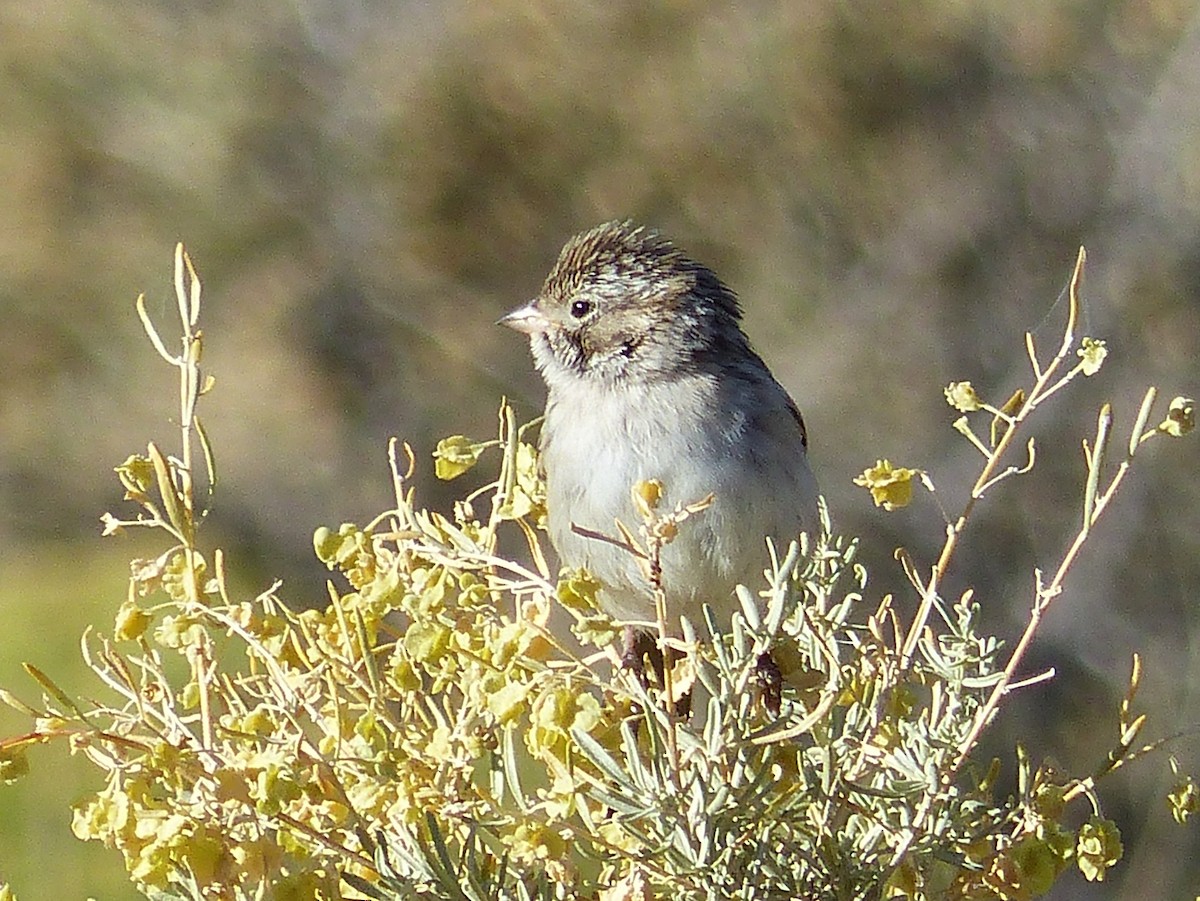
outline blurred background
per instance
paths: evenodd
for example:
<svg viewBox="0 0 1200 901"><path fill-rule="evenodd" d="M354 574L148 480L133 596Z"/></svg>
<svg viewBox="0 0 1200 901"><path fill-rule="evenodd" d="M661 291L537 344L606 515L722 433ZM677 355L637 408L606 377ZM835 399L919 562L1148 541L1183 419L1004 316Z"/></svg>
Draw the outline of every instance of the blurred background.
<svg viewBox="0 0 1200 901"><path fill-rule="evenodd" d="M943 540L942 514L926 494L908 510L884 515L850 479L881 456L931 473L947 511L959 510L982 459L953 430L941 388L964 378L996 404L1030 379L1022 335L1030 330L1047 353L1059 343L1065 308L1056 304L1080 244L1088 246L1085 333L1108 339L1108 364L1038 414L1038 470L991 492L962 547L951 592L973 585L990 629L1011 642L1027 617L1034 567L1055 567L1080 518L1081 438L1094 432L1097 406L1111 399L1124 436L1147 384L1160 386L1161 404L1200 387L1200 7L1184 0L807 0L803 2L320 0L251 5L224 0L11 0L0 5L0 686L38 698L19 661L35 661L74 692L92 688L74 661L84 624L106 625L124 594L127 559L160 549L135 535L99 540L100 513L129 513L111 468L152 439L174 447L174 374L147 345L132 304L139 291L172 336L171 252L184 240L205 284L206 362L218 385L201 407L223 477L205 541L225 548L251 594L278 576L295 604L323 602L322 572L310 550L314 527L368 519L389 505L386 437L409 440L424 464L416 488L427 504L445 508L457 487L433 484L428 453L443 435L492 436L499 397L511 396L524 419L539 413L543 394L522 339L492 322L533 295L566 237L606 219L631 217L654 226L718 271L742 296L749 335L807 415L814 463L841 530L862 536L874 595L906 589L891 553L901 543L927 567ZM1200 485L1196 442L1156 442L1134 471L1045 623L1027 670L1055 666L1059 676L1012 699L989 746L1011 774L1015 735L1071 773L1091 772L1117 738L1115 711L1135 649L1143 653L1148 738L1194 726L1200 690ZM92 771L57 748L33 756L35 776L0 792L0 872L25 900L133 897L115 855L70 837L68 805L92 785ZM1067 877L1052 899L1193 898L1200 877L1197 829L1173 824L1163 795L1173 782L1163 757L1143 762L1102 786L1104 810L1123 830L1127 859L1102 886ZM1200 737L1173 746L1184 769L1200 770ZM0 735L24 729L16 715L0 709Z"/></svg>

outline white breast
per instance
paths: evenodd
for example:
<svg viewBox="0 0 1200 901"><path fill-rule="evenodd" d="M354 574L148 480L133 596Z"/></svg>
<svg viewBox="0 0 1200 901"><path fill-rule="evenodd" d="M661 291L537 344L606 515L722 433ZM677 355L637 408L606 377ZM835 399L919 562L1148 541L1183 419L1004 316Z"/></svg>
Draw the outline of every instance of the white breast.
<svg viewBox="0 0 1200 901"><path fill-rule="evenodd" d="M665 486L664 509L715 494L715 504L684 524L678 538L663 551L663 579L670 622L684 614L701 626L700 604L708 602L726 622L735 605L732 586L741 581L757 591L767 564L766 536L784 548L802 529L815 527L817 487L806 462L800 430L783 389L764 373L765 379L720 382L710 374L639 385L624 384L617 390L574 378L552 386L543 431L550 536L565 566L586 566L602 583L601 603L616 620L654 621L651 589L633 557L617 547L573 533L572 523L615 537L619 518L637 535L640 523L631 502L631 488L638 480L657 479Z"/></svg>

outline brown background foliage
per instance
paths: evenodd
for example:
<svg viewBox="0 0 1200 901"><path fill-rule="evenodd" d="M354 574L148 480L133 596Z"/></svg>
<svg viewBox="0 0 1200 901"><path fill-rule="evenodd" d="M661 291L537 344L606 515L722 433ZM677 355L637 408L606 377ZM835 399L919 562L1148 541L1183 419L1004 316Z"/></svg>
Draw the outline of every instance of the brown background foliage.
<svg viewBox="0 0 1200 901"><path fill-rule="evenodd" d="M992 496L960 561L960 587L973 583L998 635L1015 637L1029 602L1033 565L1052 565L1079 516L1080 436L1093 430L1096 405L1111 398L1126 428L1147 383L1170 395L1197 391L1200 324L1200 15L1185 0L813 0L751 3L528 0L263 4L37 0L0 6L0 560L43 587L51 565L62 605L108 615L124 587L71 569L95 550L98 514L120 502L111 467L152 437L170 437L170 375L144 343L131 301L143 289L155 314L170 314L169 261L175 240L188 244L206 284L207 363L219 382L205 412L224 478L209 538L230 548L249 584L282 574L298 602L323 596L309 541L314 526L368 518L389 502L384 439L396 433L424 454L444 434L490 435L501 393L534 416L543 394L519 339L491 323L534 292L565 237L605 219L630 217L658 226L740 291L752 339L807 414L815 464L841 529L863 536L877 591L902 588L890 551L900 542L925 561L941 542L941 516L931 502L885 517L849 479L880 456L929 470L954 510L980 460L952 431L941 386L963 378L999 402L1025 378L1024 331L1052 346L1064 311L1054 307L1079 244L1089 247L1087 332L1110 341L1105 371L1043 412L1040 469ZM1091 768L1115 733L1114 705L1133 649L1145 652L1151 728L1163 733L1194 723L1200 671L1197 450L1185 443L1160 447L1135 475L1045 626L1036 657L1061 677L1016 699L1000 724L1073 772ZM1151 762L1107 790L1107 811L1125 831L1129 859L1103 888L1065 881L1053 898L1168 898L1194 892L1196 839L1166 815L1164 766ZM27 854L71 854L0 837L0 878L13 876ZM17 660L44 648L52 621L5 638ZM5 607L43 596L11 581L2 587ZM60 896L29 878L15 885L25 900ZM0 825L18 835L27 826L0 802ZM418 487L434 506L450 496L426 477ZM71 896L95 889L93 877L75 870ZM1196 763L1196 741L1179 747L1185 765ZM5 653L3 685L17 681Z"/></svg>

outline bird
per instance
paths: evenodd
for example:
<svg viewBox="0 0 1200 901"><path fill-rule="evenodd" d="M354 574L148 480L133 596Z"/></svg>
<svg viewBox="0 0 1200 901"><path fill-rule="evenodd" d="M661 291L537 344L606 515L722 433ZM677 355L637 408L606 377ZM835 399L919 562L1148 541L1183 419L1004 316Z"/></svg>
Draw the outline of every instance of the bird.
<svg viewBox="0 0 1200 901"><path fill-rule="evenodd" d="M712 497L711 504L681 525L675 538L661 549L661 584L669 622L705 623L701 606L708 603L725 629L738 608L735 585L761 586L770 560L767 539L783 549L802 532L818 528L818 485L808 463L808 434L800 410L754 349L742 328L742 310L737 296L716 274L652 230L629 221L611 221L574 236L563 247L535 299L503 316L498 322L528 336L533 360L548 389L540 437L540 461L546 484L547 532L563 566L585 568L600 584L596 603L616 622L625 624L625 662L640 654L638 639L652 631L656 620L654 592L636 556L597 535L614 535L616 520L635 528L639 520L630 491L636 483L655 479L662 487L662 510Z"/></svg>

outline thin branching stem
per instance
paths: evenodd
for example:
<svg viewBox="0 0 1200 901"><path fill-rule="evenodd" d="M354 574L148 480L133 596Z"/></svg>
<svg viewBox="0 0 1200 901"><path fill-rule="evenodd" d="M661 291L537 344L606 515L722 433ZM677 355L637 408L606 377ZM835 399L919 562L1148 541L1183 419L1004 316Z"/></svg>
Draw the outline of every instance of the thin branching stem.
<svg viewBox="0 0 1200 901"><path fill-rule="evenodd" d="M941 552L928 581L923 587L921 602L908 631L902 650L903 662L908 665L924 630L960 539L977 505L987 489L996 483L997 471L1026 419L1053 390L1048 388L1074 345L1080 306L1079 292L1086 255L1081 246L1068 287L1068 316L1060 348L1044 370L1038 365L1032 337L1027 336L1027 343L1036 379L1020 409L1006 423L1000 438L984 465L957 520L947 528L947 535Z"/></svg>
<svg viewBox="0 0 1200 901"><path fill-rule="evenodd" d="M1083 522L1048 583L1043 585L1039 577L1028 620L1006 663L1001 676L976 716L971 730L961 746L947 777L951 778L961 767L977 744L1003 699L1012 688L1012 684L1046 612L1062 592L1067 575L1089 537L1091 529L1104 513L1130 469L1132 452L1123 460L1101 494L1099 490L1105 451L1109 444L1112 415L1109 405L1105 404L1100 412L1096 438L1090 450L1085 442L1085 455L1087 466ZM1131 441L1129 446L1135 450L1138 445Z"/></svg>

